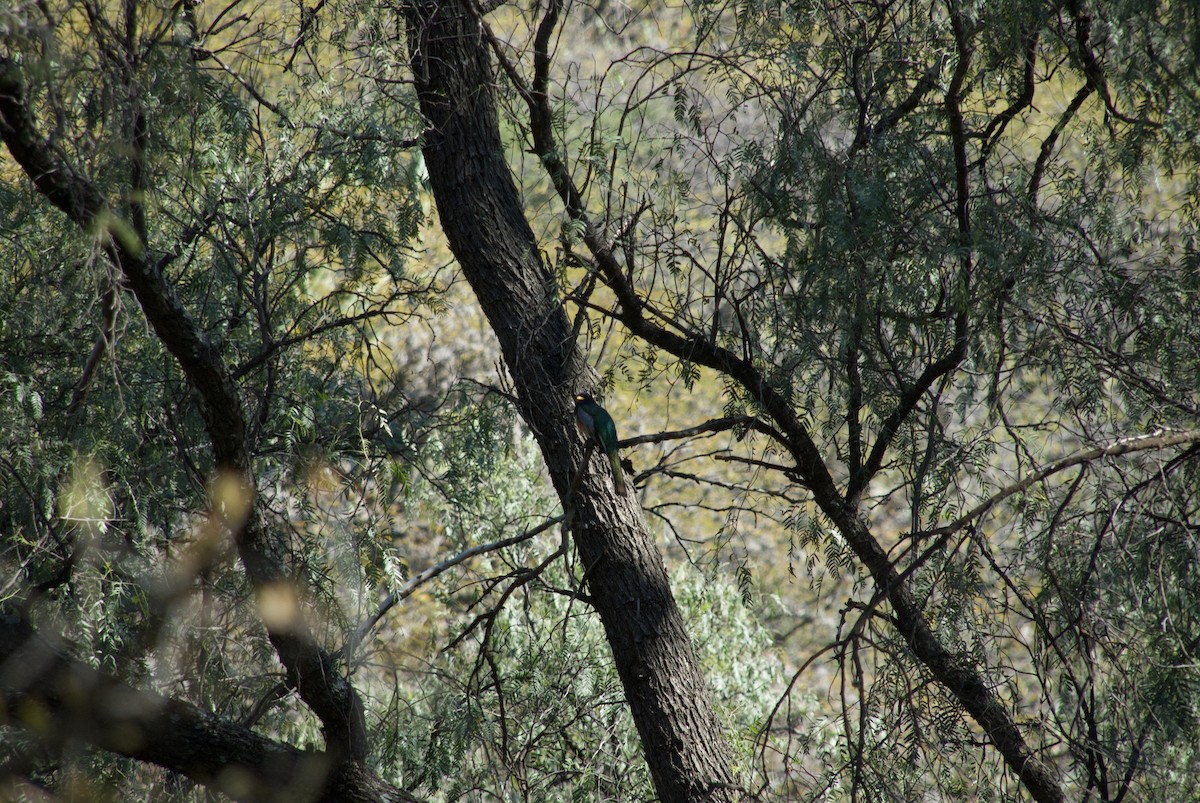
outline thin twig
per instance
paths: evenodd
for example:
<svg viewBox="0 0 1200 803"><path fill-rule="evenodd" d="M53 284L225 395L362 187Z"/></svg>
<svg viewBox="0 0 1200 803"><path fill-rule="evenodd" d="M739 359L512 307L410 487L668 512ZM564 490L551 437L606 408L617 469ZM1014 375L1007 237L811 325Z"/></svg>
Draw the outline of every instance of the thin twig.
<svg viewBox="0 0 1200 803"><path fill-rule="evenodd" d="M415 592L418 588L448 570L476 556L508 547L529 540L564 520L565 516L559 516L550 519L537 526L518 535L485 544L474 546L459 553L414 575L399 588L393 591L379 604L374 612L360 623L351 641L338 652L339 655L350 654L391 608Z"/></svg>
<svg viewBox="0 0 1200 803"><path fill-rule="evenodd" d="M1158 433L1121 439L1107 446L1086 449L1055 461L996 493L947 525L922 533L926 536L942 536L952 534L986 513L1004 500L1061 471L1106 457L1117 456L1139 451L1158 450L1180 445L1200 442L1200 428L1168 434Z"/></svg>

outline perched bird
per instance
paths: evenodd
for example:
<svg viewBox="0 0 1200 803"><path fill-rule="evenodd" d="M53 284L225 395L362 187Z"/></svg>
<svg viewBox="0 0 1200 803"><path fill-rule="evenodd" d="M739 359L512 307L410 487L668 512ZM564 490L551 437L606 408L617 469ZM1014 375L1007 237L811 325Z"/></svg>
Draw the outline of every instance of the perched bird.
<svg viewBox="0 0 1200 803"><path fill-rule="evenodd" d="M575 396L575 413L577 426L581 434L595 443L607 454L614 476L614 483L618 494L624 494L625 490L624 474L619 460L617 432L612 418L607 411L596 402L590 394L584 393Z"/></svg>

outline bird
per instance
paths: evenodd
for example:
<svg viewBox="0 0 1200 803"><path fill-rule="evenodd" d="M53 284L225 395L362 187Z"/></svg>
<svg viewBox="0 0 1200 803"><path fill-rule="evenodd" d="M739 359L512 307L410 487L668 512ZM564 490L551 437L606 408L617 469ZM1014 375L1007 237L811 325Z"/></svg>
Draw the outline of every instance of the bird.
<svg viewBox="0 0 1200 803"><path fill-rule="evenodd" d="M595 401L590 393L582 393L575 396L575 414L577 426L581 434L595 443L606 453L612 468L616 490L620 494L625 494L625 480L618 453L618 439L614 421L607 411Z"/></svg>

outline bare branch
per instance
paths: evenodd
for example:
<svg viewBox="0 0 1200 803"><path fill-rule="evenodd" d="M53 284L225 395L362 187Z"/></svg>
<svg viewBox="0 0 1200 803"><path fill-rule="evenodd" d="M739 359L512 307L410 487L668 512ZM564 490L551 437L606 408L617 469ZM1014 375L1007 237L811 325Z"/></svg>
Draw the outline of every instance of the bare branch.
<svg viewBox="0 0 1200 803"><path fill-rule="evenodd" d="M956 532L984 515L1001 502L1045 479L1064 470L1108 457L1118 456L1135 452L1167 449L1179 445L1200 443L1200 430L1187 430L1168 434L1164 432L1121 439L1107 446L1086 449L1052 462L1041 469L1004 488L950 523L922 534L928 536L944 536Z"/></svg>
<svg viewBox="0 0 1200 803"><path fill-rule="evenodd" d="M645 434L621 440L618 445L625 447L649 443L658 443L689 438L701 435L712 435L733 429L742 428L763 432L785 445L787 440L782 434L765 422L753 416L730 416L708 421L685 429Z"/></svg>
<svg viewBox="0 0 1200 803"><path fill-rule="evenodd" d="M353 639L337 653L344 655L353 655L355 649L388 611L423 585L448 570L477 556L509 547L529 540L566 519L565 515L552 518L533 528L518 535L469 548L412 576L399 588L392 592L377 606L376 610L362 621L356 629Z"/></svg>

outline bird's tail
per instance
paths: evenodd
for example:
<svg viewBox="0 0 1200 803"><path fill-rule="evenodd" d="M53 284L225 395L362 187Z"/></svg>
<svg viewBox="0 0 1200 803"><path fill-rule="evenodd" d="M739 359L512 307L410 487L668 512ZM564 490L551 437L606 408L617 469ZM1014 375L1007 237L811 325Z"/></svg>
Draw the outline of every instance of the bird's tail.
<svg viewBox="0 0 1200 803"><path fill-rule="evenodd" d="M618 494L624 494L626 488L623 470L621 466L618 453L615 451L608 455L613 472L615 488Z"/></svg>

